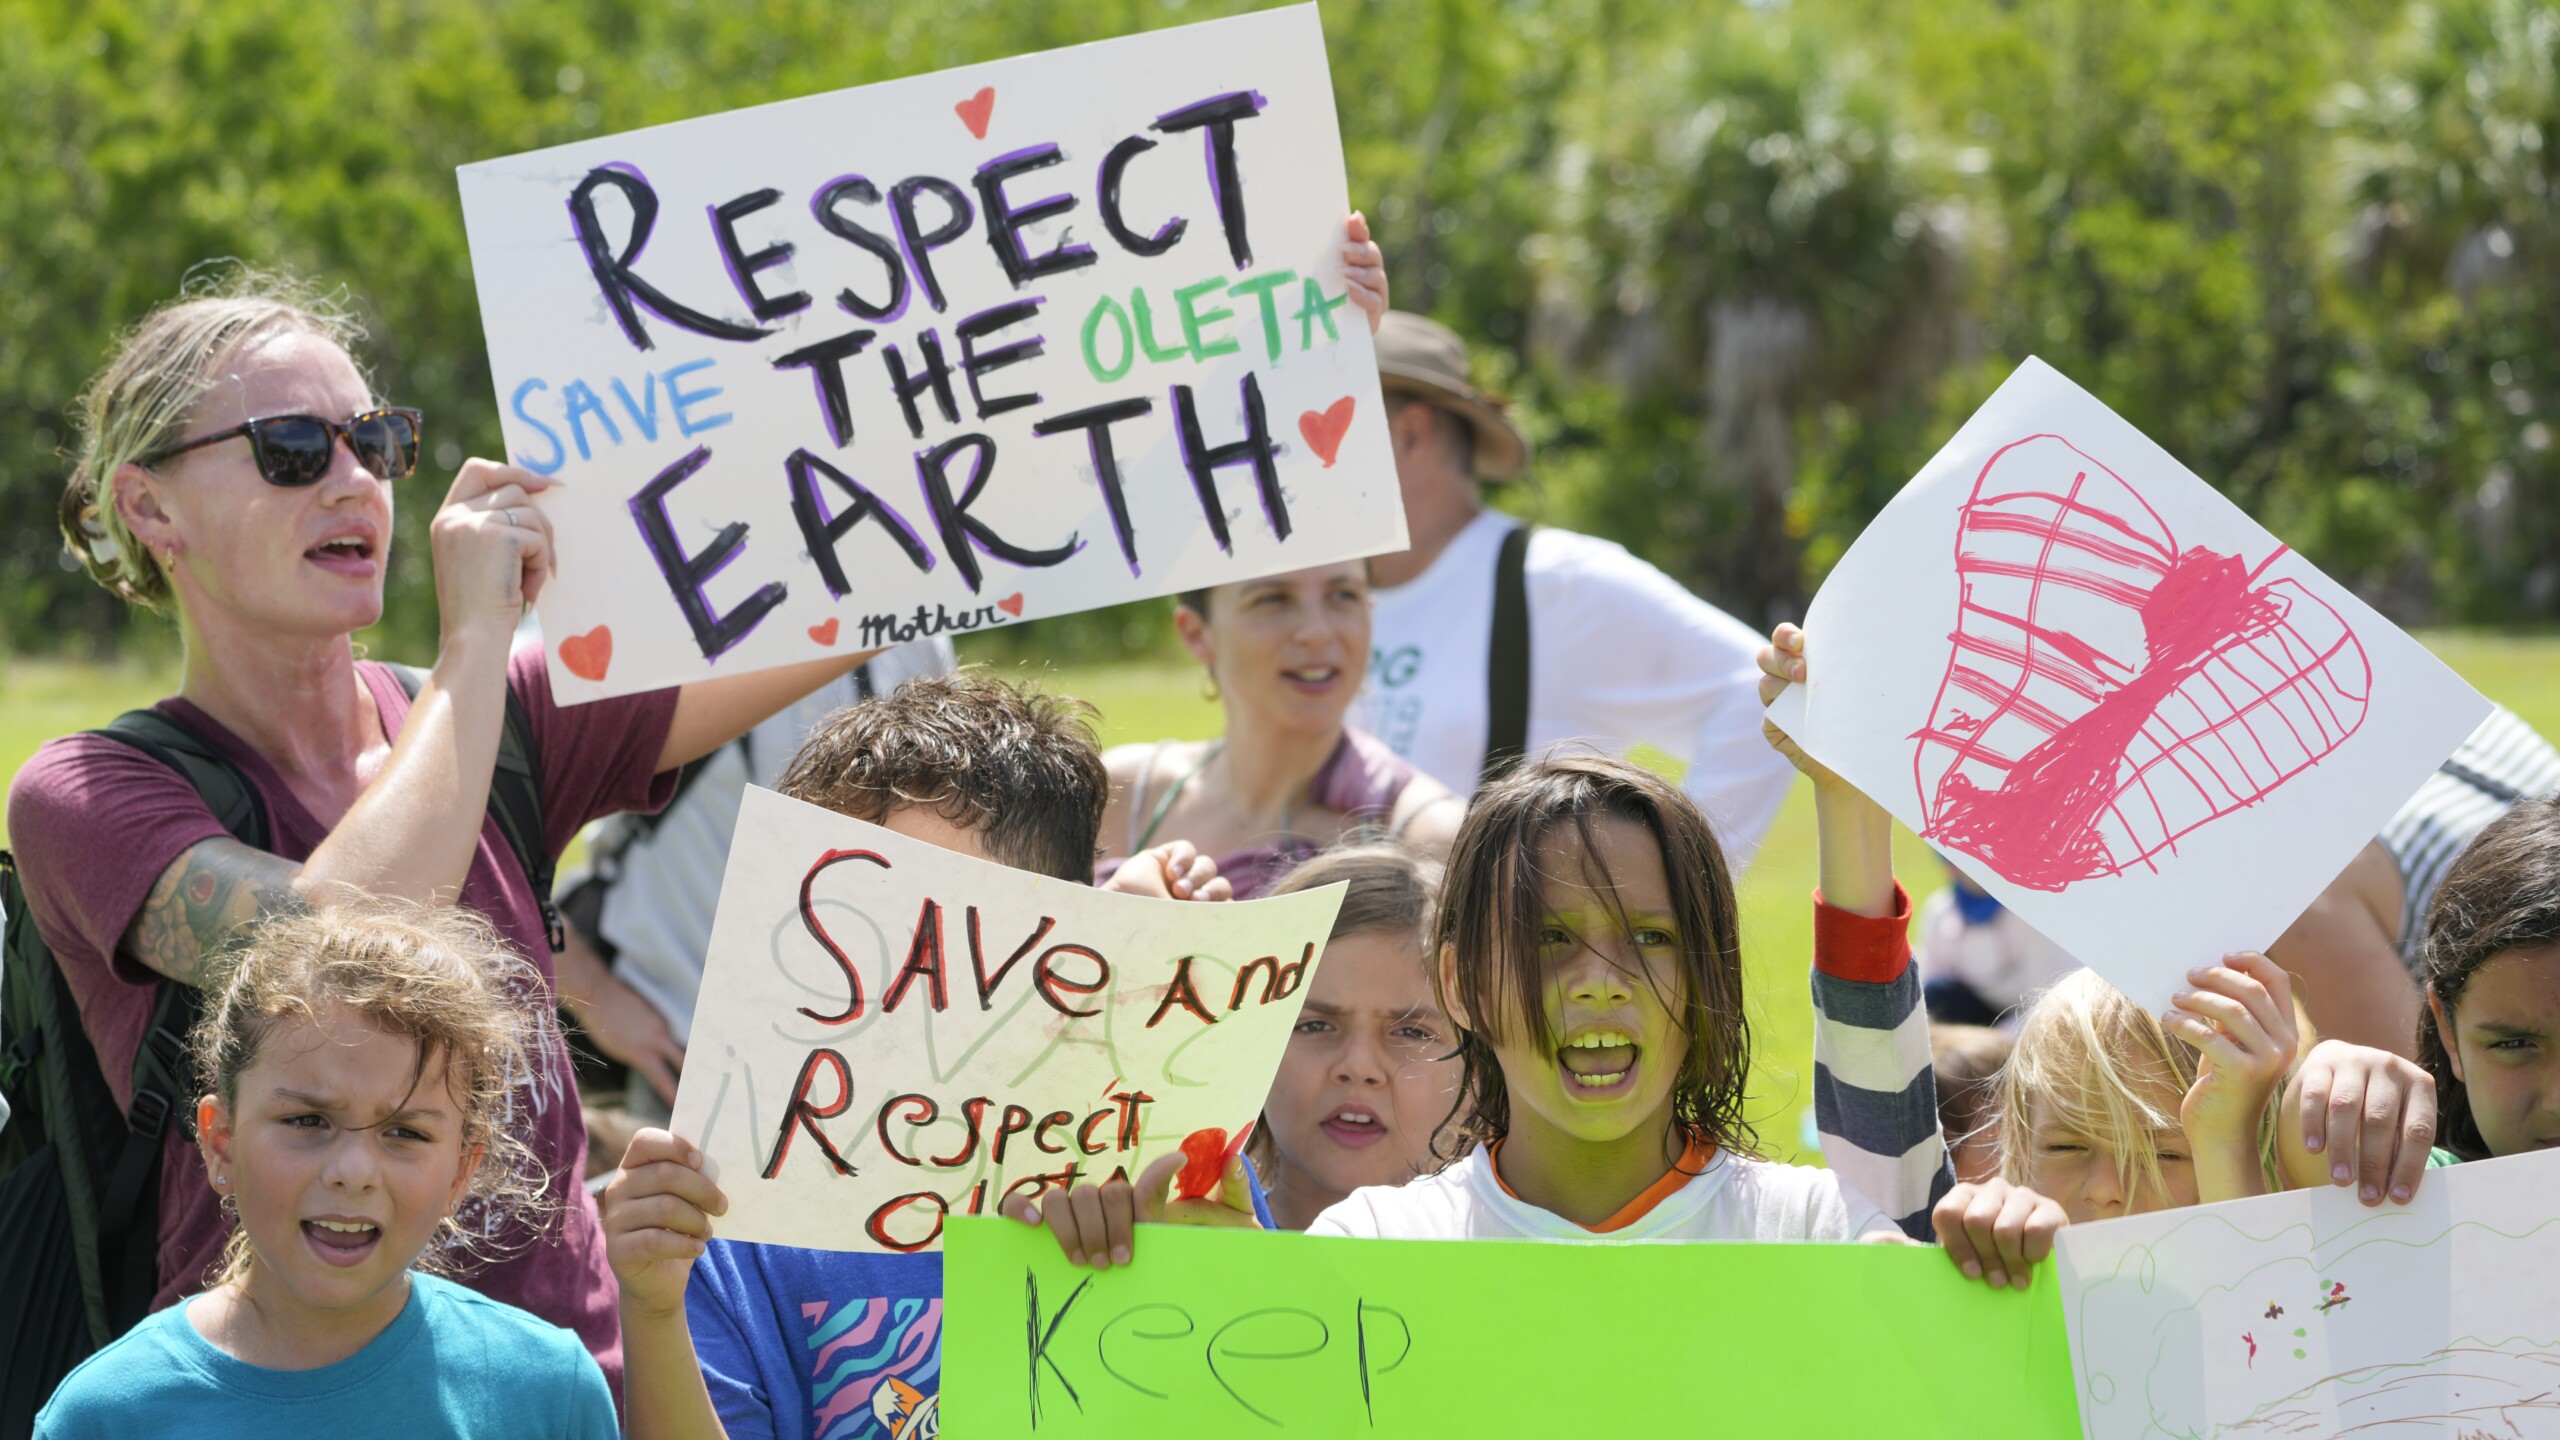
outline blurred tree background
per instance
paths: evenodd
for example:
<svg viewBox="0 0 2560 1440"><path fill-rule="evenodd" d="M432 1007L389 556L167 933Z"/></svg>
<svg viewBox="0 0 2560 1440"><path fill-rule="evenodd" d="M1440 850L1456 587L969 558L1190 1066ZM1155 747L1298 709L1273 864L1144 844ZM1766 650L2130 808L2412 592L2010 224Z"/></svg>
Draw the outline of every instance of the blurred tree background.
<svg viewBox="0 0 2560 1440"><path fill-rule="evenodd" d="M1444 318L1478 342L1482 378L1513 398L1542 448L1536 478L1501 503L1623 541L1753 623L1794 612L1863 524L2020 357L2043 354L2301 549L2404 623L2541 623L2560 610L2560 215L2560 11L2513 0L1329 0L1323 10L1354 193L1385 244L1399 304ZM346 290L368 320L378 389L432 413L431 462L404 499L386 646L417 654L435 634L422 526L453 467L499 440L452 170L458 164L573 139L1227 12L1211 0L564 0L493 6L478 0L0 0L0 508L0 648L101 653L166 627L135 619L66 565L53 519L71 445L68 407L113 335L210 257L236 256ZM1059 658L1102 659L1163 642L1156 605L1027 626L1013 641Z"/></svg>

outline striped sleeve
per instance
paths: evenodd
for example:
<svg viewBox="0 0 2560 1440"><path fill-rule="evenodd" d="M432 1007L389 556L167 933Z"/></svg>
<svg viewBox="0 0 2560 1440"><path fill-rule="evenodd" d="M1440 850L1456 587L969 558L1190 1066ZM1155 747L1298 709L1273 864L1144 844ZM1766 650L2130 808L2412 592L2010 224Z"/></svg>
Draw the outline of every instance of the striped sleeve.
<svg viewBox="0 0 2560 1440"><path fill-rule="evenodd" d="M2404 884L2403 923L2398 941L2402 959L2415 971L2434 894L2458 855L2478 833L2507 812L2518 798L2544 794L2560 787L2560 752L2515 714L2499 706L2398 811L2377 837L2396 863Z"/></svg>
<svg viewBox="0 0 2560 1440"><path fill-rule="evenodd" d="M1825 1159L1847 1184L1895 1219L1902 1232L1925 1243L1933 1240L1929 1211L1954 1183L1937 1115L1931 1049L1919 975L1912 963L1907 931L1912 911L1908 895L1897 884L1894 915L1873 919L1831 907L1815 895L1815 949L1812 989L1816 1017L1814 1099Z"/></svg>

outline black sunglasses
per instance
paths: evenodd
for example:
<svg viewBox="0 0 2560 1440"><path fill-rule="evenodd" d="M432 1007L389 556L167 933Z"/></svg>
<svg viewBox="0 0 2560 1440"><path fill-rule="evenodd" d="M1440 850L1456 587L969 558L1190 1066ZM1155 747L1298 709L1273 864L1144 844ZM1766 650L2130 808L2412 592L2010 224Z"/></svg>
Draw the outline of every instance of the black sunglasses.
<svg viewBox="0 0 2560 1440"><path fill-rule="evenodd" d="M147 467L201 447L244 435L250 440L259 471L267 482L285 488L307 487L323 478L332 464L337 443L342 440L361 465L380 480L397 480L413 473L417 465L423 417L419 409L385 408L358 414L342 425L318 416L298 413L265 417L152 452L136 461Z"/></svg>

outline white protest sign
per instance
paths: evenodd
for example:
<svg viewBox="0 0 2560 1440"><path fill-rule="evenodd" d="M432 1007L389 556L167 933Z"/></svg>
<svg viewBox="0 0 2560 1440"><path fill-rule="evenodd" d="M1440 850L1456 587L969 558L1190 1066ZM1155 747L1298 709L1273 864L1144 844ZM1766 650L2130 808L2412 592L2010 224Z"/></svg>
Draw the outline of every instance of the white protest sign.
<svg viewBox="0 0 2560 1440"><path fill-rule="evenodd" d="M995 1214L1003 1196L1138 1172L1199 1129L1239 1132L1259 1114L1341 900L1342 886L1246 903L1173 902L1119 895L970 858L753 787L739 817L670 1128L698 1145L732 1206L718 1224L723 1237L817 1248L904 1251L936 1246L946 1213Z"/></svg>
<svg viewBox="0 0 2560 1440"><path fill-rule="evenodd" d="M2490 704L2404 633L2286 547L2104 404L2031 357L1859 536L1817 593L1806 619L1809 683L1781 694L1770 715L1809 754L1880 803L2036 929L2145 1005L2163 1009L2189 968L2270 944L2490 711Z"/></svg>
<svg viewBox="0 0 2560 1440"><path fill-rule="evenodd" d="M2364 1207L2347 1188L2327 1187L2065 1228L2058 1242L2065 1311L2087 1440L2158 1436L2511 1436L2560 1434L2560 1210L2560 1153L2545 1152L2428 1171L2411 1204Z"/></svg>
<svg viewBox="0 0 2560 1440"><path fill-rule="evenodd" d="M1207 586L1403 548L1406 534L1368 329L1341 276L1347 186L1317 10L1306 5L818 95L461 167L459 183L509 459L562 482L538 497L559 535L561 570L539 601L555 693L565 704Z"/></svg>

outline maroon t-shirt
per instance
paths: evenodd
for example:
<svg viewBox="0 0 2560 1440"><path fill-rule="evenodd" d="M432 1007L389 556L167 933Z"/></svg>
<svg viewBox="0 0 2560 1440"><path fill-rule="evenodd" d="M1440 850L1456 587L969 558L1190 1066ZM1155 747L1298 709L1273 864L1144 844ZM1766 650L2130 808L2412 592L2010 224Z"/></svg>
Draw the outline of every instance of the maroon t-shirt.
<svg viewBox="0 0 2560 1440"><path fill-rule="evenodd" d="M132 1065L159 976L116 949L154 882L191 845L228 834L187 781L142 752L103 736L75 735L48 743L16 776L9 794L8 827L38 929L63 966L89 1038L120 1104L130 1100ZM524 1138L549 1173L559 1217L537 1243L519 1235L506 1256L459 1278L473 1288L577 1332L620 1392L621 1353L615 1290L594 1202L583 1186L586 1135L565 1043L557 1043L522 1101L533 1131ZM554 705L540 649L528 646L509 661L509 685L523 706L539 756L546 845L556 856L587 821L618 810L657 810L671 799L675 775L654 775L678 694L674 689L564 709ZM160 1195L157 1310L202 1287L229 1233L185 1123L167 1131ZM552 982L552 958L530 881L492 817L485 822L459 901L482 914ZM240 770L266 803L272 853L298 863L329 834L300 804L268 761L196 707L174 696L155 707L208 741ZM358 663L390 740L396 740L411 704L395 676L380 664Z"/></svg>

